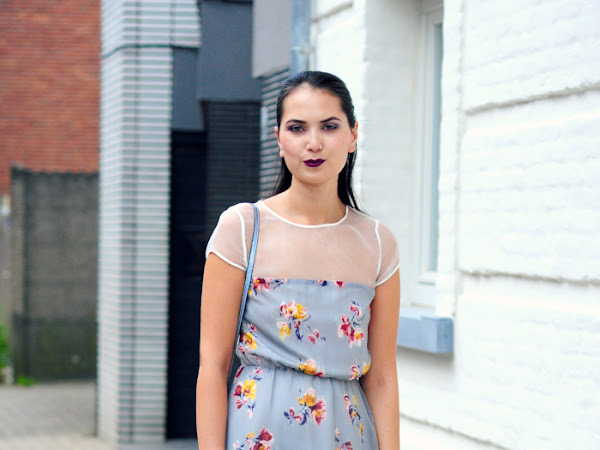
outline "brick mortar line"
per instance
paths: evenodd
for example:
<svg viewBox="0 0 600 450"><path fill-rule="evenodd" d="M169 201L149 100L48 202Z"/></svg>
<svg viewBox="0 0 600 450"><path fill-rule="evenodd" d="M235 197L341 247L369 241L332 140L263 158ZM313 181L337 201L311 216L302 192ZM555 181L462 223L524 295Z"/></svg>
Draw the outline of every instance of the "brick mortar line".
<svg viewBox="0 0 600 450"><path fill-rule="evenodd" d="M495 109L500 109L523 105L539 101L557 99L574 95L582 94L595 91L600 91L600 81L592 83L584 83L578 86L565 88L560 90L547 92L526 97L519 99L511 99L504 101L490 102L470 108L465 109L464 113L468 116L472 116L479 113L489 111Z"/></svg>

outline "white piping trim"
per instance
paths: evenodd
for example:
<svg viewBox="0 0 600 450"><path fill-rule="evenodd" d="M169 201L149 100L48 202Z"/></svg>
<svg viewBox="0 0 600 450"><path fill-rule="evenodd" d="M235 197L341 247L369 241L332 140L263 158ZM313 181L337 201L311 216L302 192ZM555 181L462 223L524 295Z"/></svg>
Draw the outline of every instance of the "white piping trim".
<svg viewBox="0 0 600 450"><path fill-rule="evenodd" d="M338 221L334 223L330 223L317 225L310 225L298 224L291 221L282 217L276 213L270 208L261 200L257 203L259 203L268 211L274 216L280 220L286 223L297 227L304 228L319 228L330 227L338 225L345 221L346 218L348 217L349 209L347 205L345 207L345 215Z"/></svg>
<svg viewBox="0 0 600 450"><path fill-rule="evenodd" d="M246 243L245 234L245 223L243 218L241 214L238 210L237 208L234 210L240 221L241 227L241 238L242 244L243 258L245 266L247 267L248 263L248 259ZM238 267L240 267L234 264L233 264L234 266Z"/></svg>
<svg viewBox="0 0 600 450"><path fill-rule="evenodd" d="M224 257L223 255L216 251L211 249L208 253L213 253L221 259L231 265L244 271L246 270L246 269Z"/></svg>
<svg viewBox="0 0 600 450"><path fill-rule="evenodd" d="M390 279L399 269L399 263L390 274L384 279L376 283L376 287L384 283Z"/></svg>
<svg viewBox="0 0 600 450"><path fill-rule="evenodd" d="M381 241L379 233L379 221L375 219L375 232L378 244L379 250L379 257L376 275L378 277L381 269L382 257L382 248Z"/></svg>

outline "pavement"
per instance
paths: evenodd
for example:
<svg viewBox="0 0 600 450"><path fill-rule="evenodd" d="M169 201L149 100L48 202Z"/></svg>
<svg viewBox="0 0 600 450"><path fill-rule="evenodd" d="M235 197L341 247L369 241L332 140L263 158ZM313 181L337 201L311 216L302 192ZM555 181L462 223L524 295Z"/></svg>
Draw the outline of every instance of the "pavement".
<svg viewBox="0 0 600 450"><path fill-rule="evenodd" d="M95 436L95 381L70 381L68 382L42 383L28 387L12 385L0 385L0 450L125 450L197 450L197 445L194 440L169 441L164 444L125 445L115 446Z"/></svg>

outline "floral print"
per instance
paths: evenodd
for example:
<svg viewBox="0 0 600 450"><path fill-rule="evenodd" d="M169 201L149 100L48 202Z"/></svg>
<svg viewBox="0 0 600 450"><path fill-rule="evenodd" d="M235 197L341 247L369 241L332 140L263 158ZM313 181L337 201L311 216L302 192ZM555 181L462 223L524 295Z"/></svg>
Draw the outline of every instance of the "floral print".
<svg viewBox="0 0 600 450"><path fill-rule="evenodd" d="M358 379L360 377L364 375L369 371L370 367L370 363L363 362L363 366L362 373L359 365L352 365L351 368L351 373L350 380Z"/></svg>
<svg viewBox="0 0 600 450"><path fill-rule="evenodd" d="M355 394L353 397L353 404L351 403L348 395L344 395L344 401L352 424L357 426L361 437L364 441L363 432L363 426L360 421L361 421L361 417L358 410L357 400Z"/></svg>
<svg viewBox="0 0 600 450"><path fill-rule="evenodd" d="M279 286L285 282L285 279L273 279L257 278L253 278L251 286L249 290L249 295L251 296L255 295L260 292L264 289L266 290L273 289Z"/></svg>
<svg viewBox="0 0 600 450"><path fill-rule="evenodd" d="M314 330L306 323L310 320L310 315L305 307L291 299L290 303L282 302L280 306L280 316L285 320L277 322L281 339L284 339L291 335L291 330L294 329L296 338L301 341L306 335L309 341L314 344L317 342L327 340L323 337L321 337L318 330Z"/></svg>
<svg viewBox="0 0 600 450"><path fill-rule="evenodd" d="M312 359L308 359L304 364L300 358L298 366L301 371L307 374L316 376L320 377L324 377L325 373L324 369L320 368L317 368L316 362Z"/></svg>
<svg viewBox="0 0 600 450"><path fill-rule="evenodd" d="M252 371L249 378L242 383L237 383L237 384L232 395L236 397L236 405L237 409L246 408L248 416L251 418L255 407L255 400L257 388L257 384L262 378L262 368L258 367Z"/></svg>
<svg viewBox="0 0 600 450"><path fill-rule="evenodd" d="M256 350L257 346L256 337L256 327L252 324L246 324L245 330L241 330L240 332L238 350L243 354L251 350Z"/></svg>
<svg viewBox="0 0 600 450"><path fill-rule="evenodd" d="M326 403L323 397L317 398L317 394L313 388L309 388L303 395L301 391L299 391L298 401L300 408L297 412L292 408L282 414L290 421L290 424L294 422L302 426L306 424L309 417L311 417L318 427L326 417Z"/></svg>
<svg viewBox="0 0 600 450"><path fill-rule="evenodd" d="M316 283L321 286L324 287L330 284L332 284L336 285L341 289L345 283L344 281L337 281L319 280L315 280Z"/></svg>
<svg viewBox="0 0 600 450"><path fill-rule="evenodd" d="M360 325L364 317L362 306L357 302L353 300L350 306L351 316L349 317L343 314L341 318L342 323L338 326L338 335L340 338L347 336L350 347L356 345L360 347L364 338L364 332Z"/></svg>
<svg viewBox="0 0 600 450"><path fill-rule="evenodd" d="M233 445L234 450L271 450L273 441L273 435L267 428L263 426L257 437L254 432L252 432L247 434L245 442L240 444L237 440Z"/></svg>
<svg viewBox="0 0 600 450"><path fill-rule="evenodd" d="M374 295L373 289L356 284L325 280L311 280L272 278L252 278L251 298L247 303L236 352L242 364L228 395L228 427L226 448L236 450L272 450L276 448L302 449L307 448L346 450L364 450L377 448L377 437L372 418L358 380L369 371L371 358L367 347L370 315L369 305ZM292 442L290 435L297 436Z"/></svg>
<svg viewBox="0 0 600 450"><path fill-rule="evenodd" d="M352 444L351 441L342 442L341 435L341 434L338 428L337 429L336 427L335 432L336 450L353 450ZM338 447L337 443L341 445Z"/></svg>

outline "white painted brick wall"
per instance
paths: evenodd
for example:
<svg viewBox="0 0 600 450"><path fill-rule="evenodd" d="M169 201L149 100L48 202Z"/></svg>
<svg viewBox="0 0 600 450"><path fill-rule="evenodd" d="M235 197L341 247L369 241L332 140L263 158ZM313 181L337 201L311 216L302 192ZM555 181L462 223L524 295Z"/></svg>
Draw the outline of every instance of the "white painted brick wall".
<svg viewBox="0 0 600 450"><path fill-rule="evenodd" d="M521 1L445 0L444 5L444 46L439 208L439 248L436 310L455 317L455 355L437 356L404 349L398 349L402 449L600 449L600 368L600 181L600 37L600 3L593 1ZM415 218L415 130L419 123L412 95L415 89L414 57L410 51L419 0L317 1L313 32L315 68L332 71L347 81L356 101L360 125L360 188L367 211L383 219L395 231L401 250L403 280L414 264Z"/></svg>
<svg viewBox="0 0 600 450"><path fill-rule="evenodd" d="M593 0L554 0L550 1L526 0L469 0L465 8L468 25L465 38L465 106L467 110L491 103L500 103L528 98L569 89L580 89L592 85L598 86L600 79L600 30L598 23L600 16L600 2Z"/></svg>
<svg viewBox="0 0 600 450"><path fill-rule="evenodd" d="M461 157L460 239L461 245L460 268L472 272L497 272L575 280L600 279L600 90L581 94L541 100L498 109L486 110L469 117Z"/></svg>
<svg viewBox="0 0 600 450"><path fill-rule="evenodd" d="M600 307L598 303L600 288L504 278L491 279L466 277L457 310L456 355L450 359L422 355L415 352L399 352L400 384L403 412L409 416L512 449L560 449L564 448L595 449L600 445L600 380L597 375L600 364Z"/></svg>

